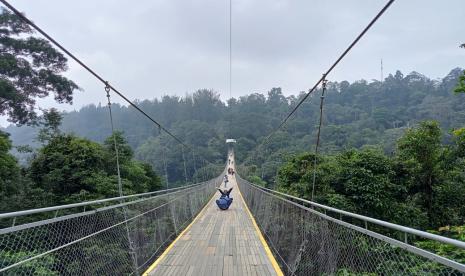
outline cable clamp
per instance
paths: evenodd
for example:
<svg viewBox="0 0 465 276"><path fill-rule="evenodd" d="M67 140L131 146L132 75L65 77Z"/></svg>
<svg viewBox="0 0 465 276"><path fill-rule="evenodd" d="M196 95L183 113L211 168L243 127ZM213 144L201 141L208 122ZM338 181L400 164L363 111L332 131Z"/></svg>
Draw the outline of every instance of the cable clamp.
<svg viewBox="0 0 465 276"><path fill-rule="evenodd" d="M322 88L324 88L325 90L328 80L326 78L326 74L323 74L322 83Z"/></svg>
<svg viewBox="0 0 465 276"><path fill-rule="evenodd" d="M108 102L108 106L111 106L110 95L110 91L111 89L109 84L108 81L105 81L105 88L104 88L107 94L106 97L107 95Z"/></svg>
<svg viewBox="0 0 465 276"><path fill-rule="evenodd" d="M105 88L104 88L108 95L109 91L110 93L111 88L108 81L105 81Z"/></svg>

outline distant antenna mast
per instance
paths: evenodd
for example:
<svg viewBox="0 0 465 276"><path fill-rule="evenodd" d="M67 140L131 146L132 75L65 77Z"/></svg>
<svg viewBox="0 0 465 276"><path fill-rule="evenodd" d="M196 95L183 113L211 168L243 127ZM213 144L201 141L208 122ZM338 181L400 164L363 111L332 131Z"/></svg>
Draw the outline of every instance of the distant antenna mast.
<svg viewBox="0 0 465 276"><path fill-rule="evenodd" d="M229 98L232 98L232 0L229 0Z"/></svg>
<svg viewBox="0 0 465 276"><path fill-rule="evenodd" d="M381 57L380 69L381 77L380 81L383 82L384 81L383 68L383 61Z"/></svg>

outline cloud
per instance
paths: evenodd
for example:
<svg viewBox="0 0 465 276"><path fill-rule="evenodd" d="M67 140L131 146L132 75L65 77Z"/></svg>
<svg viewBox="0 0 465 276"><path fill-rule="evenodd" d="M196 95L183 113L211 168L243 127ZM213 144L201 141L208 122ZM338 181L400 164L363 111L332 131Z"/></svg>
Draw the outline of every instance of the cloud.
<svg viewBox="0 0 465 276"><path fill-rule="evenodd" d="M229 19L229 0L129 0L70 1L48 0L14 0L13 4L26 13L30 18L132 99L142 99L159 97L165 94L183 95L201 88L212 88L220 92L224 99L228 97ZM287 95L308 89L320 76L379 10L386 1L286 0L233 0L233 97L253 92L265 92L275 86L280 86ZM399 69L406 73L415 70L433 78L442 77L455 67L464 66L465 51L457 47L463 40L462 22L465 15L465 2L461 0L435 1L410 0L396 2L328 78L335 80L378 79L380 74L379 62L383 57L386 74ZM86 90L76 94L74 107L60 105L59 108L74 109L86 104L105 101L102 84L95 80L76 64L71 62L67 75ZM58 106L52 99L41 102L44 106Z"/></svg>

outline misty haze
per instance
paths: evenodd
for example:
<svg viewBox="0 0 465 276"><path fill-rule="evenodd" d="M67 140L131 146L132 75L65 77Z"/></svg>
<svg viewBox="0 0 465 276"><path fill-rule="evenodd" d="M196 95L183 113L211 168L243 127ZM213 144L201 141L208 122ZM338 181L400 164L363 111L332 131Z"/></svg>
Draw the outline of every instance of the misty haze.
<svg viewBox="0 0 465 276"><path fill-rule="evenodd" d="M193 1L171 0L114 1L0 0L0 275L465 275L465 37L461 37L465 12L464 1L403 1L205 0Z"/></svg>

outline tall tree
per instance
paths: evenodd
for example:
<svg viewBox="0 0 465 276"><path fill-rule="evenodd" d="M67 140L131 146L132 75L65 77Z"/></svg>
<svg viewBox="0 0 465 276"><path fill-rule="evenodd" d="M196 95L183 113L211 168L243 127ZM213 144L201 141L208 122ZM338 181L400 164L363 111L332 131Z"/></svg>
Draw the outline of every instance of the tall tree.
<svg viewBox="0 0 465 276"><path fill-rule="evenodd" d="M455 89L454 91L457 93L465 93L465 70L461 76L460 76L458 85ZM460 47L465 49L465 43L463 44L461 44Z"/></svg>
<svg viewBox="0 0 465 276"><path fill-rule="evenodd" d="M415 182L412 192L416 192L420 195L422 204L428 211L430 223L432 222L433 194L434 186L438 184L440 179L440 162L442 151L440 140L441 138L441 131L437 122L433 121L423 121L417 128L409 129L399 141L398 146L398 152L400 159L404 161L411 170Z"/></svg>
<svg viewBox="0 0 465 276"><path fill-rule="evenodd" d="M49 110L45 110L40 121L40 125L43 127L39 130L38 139L39 141L43 143L49 141L55 137L61 134L61 132L59 128L63 117L60 113L56 108L52 108Z"/></svg>
<svg viewBox="0 0 465 276"><path fill-rule="evenodd" d="M0 198L2 202L5 198L4 197L14 194L18 189L17 184L19 177L20 173L20 169L15 158L9 153L12 147L11 142L8 137L7 133L0 131Z"/></svg>
<svg viewBox="0 0 465 276"><path fill-rule="evenodd" d="M73 194L79 193L83 190L90 192L95 191L96 175L103 174L105 159L104 160L105 153L102 147L97 143L70 135L59 135L51 140L42 148L39 151L31 163L29 174L31 178L37 186L56 195L62 199Z"/></svg>
<svg viewBox="0 0 465 276"><path fill-rule="evenodd" d="M67 68L67 59L50 44L47 40L35 37L32 28L18 17L2 7L0 15L0 114L8 116L10 122L21 124L28 123L36 119L36 99L46 97L52 92L56 101L60 103L72 103L73 95L73 91L79 88L74 82L61 75Z"/></svg>

